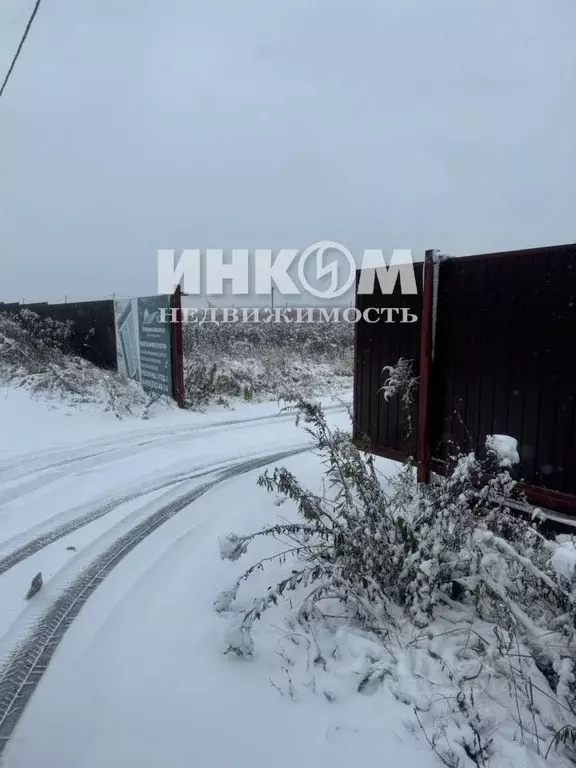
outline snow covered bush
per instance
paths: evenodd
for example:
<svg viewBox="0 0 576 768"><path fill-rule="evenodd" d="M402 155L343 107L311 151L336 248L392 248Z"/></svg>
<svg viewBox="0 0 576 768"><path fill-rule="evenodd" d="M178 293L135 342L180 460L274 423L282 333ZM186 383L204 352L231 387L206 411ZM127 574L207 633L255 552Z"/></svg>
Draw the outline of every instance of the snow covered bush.
<svg viewBox="0 0 576 768"><path fill-rule="evenodd" d="M76 405L93 404L119 418L136 413L147 415L152 400L136 382L130 381L113 371L103 370L70 352L69 345L72 324L41 317L28 310L21 310L16 316L0 312L0 383L24 388L35 394L41 394L66 404Z"/></svg>
<svg viewBox="0 0 576 768"><path fill-rule="evenodd" d="M511 467L515 464L519 463L520 459L518 451L518 442L513 438L506 435L489 435L486 440L486 448L489 453L493 454L499 467Z"/></svg>
<svg viewBox="0 0 576 768"><path fill-rule="evenodd" d="M510 506L520 498L508 468L514 460L515 440L488 439L488 460L481 463L472 453L458 457L443 483L418 489L410 464L385 486L373 456L361 454L344 431L330 429L319 406L300 401L300 413L325 466L326 493L312 494L287 469L279 468L260 477L259 485L294 502L299 520L281 523L247 536L231 536L221 544L221 557L235 561L244 555L256 537L272 537L283 545L275 555L252 564L216 602L217 611L232 610L243 582L269 562L292 563L286 575L245 609L238 612L227 636L228 652L248 657L254 653L253 626L267 610L293 595L300 632L356 632L373 639L379 651L371 654L358 679L358 691L366 693L383 684L415 711L416 726L445 765L486 765L503 750L515 756L506 765L524 764L529 751L535 759L549 750L549 758L576 754L570 747L576 700L576 580L572 570L559 566L558 543L546 539L539 530L537 509L527 518L513 513Z"/></svg>
<svg viewBox="0 0 576 768"><path fill-rule="evenodd" d="M16 314L12 316L15 323L21 328L29 343L39 352L49 352L56 349L63 351L68 351L74 323L70 320L63 322L49 317L43 318L33 311L23 308Z"/></svg>
<svg viewBox="0 0 576 768"><path fill-rule="evenodd" d="M404 405L409 406L413 400L418 384L417 378L413 376L413 361L401 357L394 366L384 366L383 373L388 375L381 390L384 394L384 398L388 401L391 397L400 396Z"/></svg>
<svg viewBox="0 0 576 768"><path fill-rule="evenodd" d="M382 387L379 391L383 392L384 399L387 401L393 397L397 397L400 401L403 410L406 423L406 433L404 437L408 445L413 430L412 419L412 412L418 385L418 380L413 374L413 360L400 358L394 366L385 366L382 373L387 376Z"/></svg>

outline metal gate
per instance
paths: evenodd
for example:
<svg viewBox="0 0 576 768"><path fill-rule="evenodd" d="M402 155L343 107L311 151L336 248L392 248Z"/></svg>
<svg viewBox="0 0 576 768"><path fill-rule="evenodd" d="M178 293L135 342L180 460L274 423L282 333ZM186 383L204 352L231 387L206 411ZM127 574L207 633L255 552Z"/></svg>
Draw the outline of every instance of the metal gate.
<svg viewBox="0 0 576 768"><path fill-rule="evenodd" d="M509 434L518 440L521 461L517 473L532 501L554 508L576 511L576 244L458 258L436 257L432 251L427 252L420 296L421 318L412 328L419 354L413 354L420 376L416 447L419 479L425 483L431 471L444 472L450 457L460 451L474 451L482 457L486 434ZM407 341L410 326L388 325L384 341L381 327L360 322L357 332L357 380L355 390L356 435L368 433L373 452L397 459L398 435L386 425L398 421L393 405L377 394L377 370L414 350L414 337ZM391 300L390 307L405 304L408 297L382 297ZM358 308L365 302L373 297L358 297Z"/></svg>

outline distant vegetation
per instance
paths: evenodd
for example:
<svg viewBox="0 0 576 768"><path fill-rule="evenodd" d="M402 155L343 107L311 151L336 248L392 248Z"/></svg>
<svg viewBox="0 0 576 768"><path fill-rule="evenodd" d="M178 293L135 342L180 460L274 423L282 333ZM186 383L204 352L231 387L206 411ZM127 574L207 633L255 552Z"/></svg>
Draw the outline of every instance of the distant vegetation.
<svg viewBox="0 0 576 768"><path fill-rule="evenodd" d="M353 324L345 322L241 322L229 323L183 324L185 389L187 404L193 408L212 402L238 399L249 400L301 396L341 391L352 385Z"/></svg>

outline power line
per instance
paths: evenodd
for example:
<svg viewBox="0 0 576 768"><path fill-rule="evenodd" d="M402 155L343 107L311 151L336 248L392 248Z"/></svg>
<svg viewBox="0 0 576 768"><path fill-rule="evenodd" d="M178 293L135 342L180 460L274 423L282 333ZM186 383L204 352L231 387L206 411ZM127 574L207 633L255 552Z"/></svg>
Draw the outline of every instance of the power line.
<svg viewBox="0 0 576 768"><path fill-rule="evenodd" d="M25 30L9 68L1 87L0 88L0 98L1 98L18 59L23 46L25 42L42 0L37 0Z"/></svg>

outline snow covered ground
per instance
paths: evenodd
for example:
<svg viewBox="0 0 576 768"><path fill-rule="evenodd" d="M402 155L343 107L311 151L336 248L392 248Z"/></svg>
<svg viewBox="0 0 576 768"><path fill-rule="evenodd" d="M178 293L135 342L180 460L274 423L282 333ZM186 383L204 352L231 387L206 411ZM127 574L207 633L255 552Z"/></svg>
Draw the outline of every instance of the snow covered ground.
<svg viewBox="0 0 576 768"><path fill-rule="evenodd" d="M323 468L303 430L276 403L244 404L232 410L212 406L204 414L158 407L150 419L117 419L92 407L56 406L19 389L0 388L0 421L9 439L0 455L0 767L109 768L206 765L256 768L366 764L433 766L441 763L465 767L450 749L469 736L441 704L459 691L450 689L452 678L477 680L477 707L492 747L491 768L561 766L563 758L553 750L548 761L518 741L514 700L497 665L483 669L470 649L471 628L461 613L447 609L427 634L405 624L389 658L372 636L346 625L334 632L291 625L290 596L254 626L255 658L247 659L224 653L231 616L214 611L215 598L234 583L246 566L220 559L219 540L231 533L246 534L297 516L293 504L264 491L256 482L264 468L285 465L309 490L322 492ZM290 570L290 563L275 563L243 584L236 607L246 608ZM570 579L576 561L573 542L568 537L554 557L554 567ZM324 406L330 425L347 428L350 420L342 401L326 400ZM251 545L250 564L277 552L278 543L263 537ZM547 745L556 719L544 712L540 742ZM31 600L24 599L32 579L42 571L44 586ZM386 685L358 685L375 669L387 678ZM477 621L473 635L489 637L494 626ZM378 469L391 478L398 466L382 459ZM545 693L545 680L533 675L534 690ZM541 709L559 707L544 696L537 704Z"/></svg>
<svg viewBox="0 0 576 768"><path fill-rule="evenodd" d="M149 421L104 419L100 414L47 406L22 391L4 389L0 394L0 420L10 436L10 447L0 455L0 656L5 670L27 662L10 685L0 682L0 736L10 738L2 753L2 765L11 768L43 764L61 768L122 767L135 761L141 768L190 765L237 766L349 765L351 760L409 762L426 767L436 761L426 744L410 735L403 724L409 710L387 694L377 703L360 695L299 694L297 700L283 694L282 632L263 621L262 638L269 637L252 663L224 655L225 619L213 610L214 599L237 575L237 568L218 557L218 538L232 531L249 531L293 513L289 501L278 508L273 497L255 485L262 466L283 463L312 487L321 489L322 469L308 448L306 436L275 404L245 405L233 411L215 408L203 414L167 410ZM349 416L339 404L329 404L330 423L346 428ZM43 571L44 587L30 602L23 598L36 572ZM147 536L139 534L160 509L165 517ZM140 535L138 546L128 543L135 531ZM127 552L113 552L120 539Z"/></svg>

